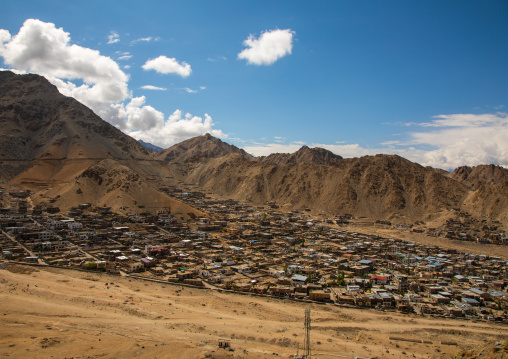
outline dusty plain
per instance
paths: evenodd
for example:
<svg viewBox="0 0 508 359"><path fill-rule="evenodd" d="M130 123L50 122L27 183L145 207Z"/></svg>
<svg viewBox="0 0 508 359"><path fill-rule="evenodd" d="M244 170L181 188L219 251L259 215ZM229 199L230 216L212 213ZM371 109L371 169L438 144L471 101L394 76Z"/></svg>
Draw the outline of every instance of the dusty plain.
<svg viewBox="0 0 508 359"><path fill-rule="evenodd" d="M420 317L389 312L338 307L332 304L317 304L200 289L97 273L2 263L0 267L0 357L5 358L265 358L276 357L289 358L304 347L304 310L311 307L312 327L311 334L312 358L353 358L357 356L374 358L449 358L470 348L507 339L508 329L507 325L445 318ZM228 339L235 350L231 352L216 347L219 339ZM421 343L399 340L400 338L425 342Z"/></svg>

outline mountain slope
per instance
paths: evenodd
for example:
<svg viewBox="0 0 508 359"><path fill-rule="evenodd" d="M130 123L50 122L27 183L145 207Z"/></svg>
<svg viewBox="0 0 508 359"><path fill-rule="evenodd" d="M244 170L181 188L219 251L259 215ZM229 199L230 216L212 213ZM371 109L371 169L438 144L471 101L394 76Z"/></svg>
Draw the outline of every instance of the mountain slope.
<svg viewBox="0 0 508 359"><path fill-rule="evenodd" d="M464 166L458 168L452 173L452 177L470 188L470 191L464 200L463 206L464 210L484 216L496 218L505 223L508 223L508 170L499 166L491 165L481 165L473 167Z"/></svg>
<svg viewBox="0 0 508 359"><path fill-rule="evenodd" d="M147 142L145 142L141 140L139 140L139 142L143 147L152 152L158 152L162 150L164 149L160 147Z"/></svg>
<svg viewBox="0 0 508 359"><path fill-rule="evenodd" d="M49 179L56 176L61 161L78 160L85 164L107 158L122 160L146 160L150 158L147 150L135 140L101 119L85 106L72 98L65 97L43 77L36 75L16 75L8 71L0 72L0 160L4 163L13 163L16 169L4 171L4 177L13 177L37 162L41 165L48 164L37 176L39 180Z"/></svg>
<svg viewBox="0 0 508 359"><path fill-rule="evenodd" d="M117 210L123 208L139 211L154 211L160 209L169 209L171 214L180 219L203 217L205 214L180 201L175 200L159 189L156 183L139 173L113 159L105 159L89 167L73 180L66 183L62 183L41 191L32 197L32 203L37 204L51 204L63 209L68 209L80 203L91 203L96 207L105 206L111 207Z"/></svg>
<svg viewBox="0 0 508 359"><path fill-rule="evenodd" d="M308 208L331 215L349 213L359 217L395 219L409 222L432 219L449 214L451 209L460 209L478 216L486 216L508 223L508 171L498 166L461 167L451 174L428 167L423 167L398 156L380 155L345 159L324 149L303 147L293 154L274 154L266 157L254 158L243 150L213 137L209 134L189 139L157 153L151 153L138 142L101 119L89 109L75 100L61 95L55 87L42 77L35 75L16 75L8 71L0 73L0 180L39 192L32 198L35 204L50 200L65 209L82 202L137 210L138 206L158 208L178 208L183 217L203 214L165 195L163 186L187 183L222 197L259 204L274 200L281 206L290 209Z"/></svg>
<svg viewBox="0 0 508 359"><path fill-rule="evenodd" d="M253 158L243 150L224 142L219 139L214 137L209 134L192 138L175 145L156 154L155 158L161 160L171 162L189 162L198 161L207 158L215 158L227 155L227 154L236 153L246 158Z"/></svg>
<svg viewBox="0 0 508 359"><path fill-rule="evenodd" d="M272 163L280 165L284 164L299 163L314 164L318 165L335 164L342 160L343 158L325 149L319 148L310 148L306 146L302 146L297 152L290 154L279 154L281 153L271 154L268 156L259 158L259 161L268 163Z"/></svg>
<svg viewBox="0 0 508 359"><path fill-rule="evenodd" d="M357 216L365 216L373 218L397 218L411 220L419 220L438 215L442 212L459 206L462 200L468 192L468 188L454 180L397 156L380 155L349 159L337 157L301 156L315 150L304 148L294 154L275 155L257 160L234 154L204 160L186 167L178 164L169 164L177 173L179 168L183 180L225 197L261 204L267 201L274 201L289 208L311 208L331 214L351 213Z"/></svg>
<svg viewBox="0 0 508 359"><path fill-rule="evenodd" d="M83 202L109 206L116 210L123 208L139 211L139 205L145 208L174 209L183 219L202 214L198 211L169 197L161 188L161 178L168 184L173 176L171 172L150 156L149 152L137 141L103 120L85 106L72 98L65 97L43 77L36 75L17 75L6 71L0 73L0 179L11 184L38 191L32 198L33 204L50 202L64 210Z"/></svg>

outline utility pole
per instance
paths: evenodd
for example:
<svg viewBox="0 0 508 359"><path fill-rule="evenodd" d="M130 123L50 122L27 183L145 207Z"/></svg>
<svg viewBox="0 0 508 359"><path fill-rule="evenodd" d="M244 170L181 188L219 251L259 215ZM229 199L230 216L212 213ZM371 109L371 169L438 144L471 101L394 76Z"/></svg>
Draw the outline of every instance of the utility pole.
<svg viewBox="0 0 508 359"><path fill-rule="evenodd" d="M310 312L310 308L305 309L305 328L304 349L304 353L303 357L307 359L311 359L311 352L310 335L311 325Z"/></svg>

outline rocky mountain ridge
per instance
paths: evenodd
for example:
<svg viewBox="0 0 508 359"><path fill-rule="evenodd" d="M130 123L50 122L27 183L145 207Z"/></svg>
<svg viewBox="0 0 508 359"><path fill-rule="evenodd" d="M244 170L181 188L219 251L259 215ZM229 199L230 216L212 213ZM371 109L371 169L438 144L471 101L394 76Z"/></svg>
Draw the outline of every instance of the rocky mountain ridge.
<svg viewBox="0 0 508 359"><path fill-rule="evenodd" d="M17 75L8 71L0 72L0 178L2 182L32 190L35 194L31 198L34 204L49 202L64 209L87 202L99 205L108 205L114 208L135 208L151 200L156 208L178 208L184 218L190 213L199 214L197 210L188 207L170 197L162 191L155 178L172 176L140 143L100 118L91 110L76 100L63 95L43 77L36 75ZM96 174L95 178L86 174Z"/></svg>
<svg viewBox="0 0 508 359"><path fill-rule="evenodd" d="M161 190L163 186L191 185L220 197L258 204L274 201L282 207L300 209L306 208L333 216L348 213L358 217L399 220L407 222L432 220L448 214L453 208L508 223L508 171L502 167L489 165L459 168L451 174L443 171L419 165L395 155L379 155L345 159L324 149L304 147L292 154L278 154L257 158L238 148L208 134L189 139L159 152L153 153L144 148L141 144L101 119L90 110L75 100L62 95L45 79L36 75L18 75L8 72L0 72L0 175L3 181L35 191L34 202L60 198L56 203L64 207L83 202L100 202L116 208L135 208L141 203L148 207L157 208L168 206L183 208Z"/></svg>
<svg viewBox="0 0 508 359"><path fill-rule="evenodd" d="M314 165L326 165L335 164L342 160L342 157L322 148L310 148L307 146L302 146L299 150L294 153L290 154L275 153L265 157L261 157L257 160L261 162L270 163L281 165L286 164L300 164L304 163Z"/></svg>

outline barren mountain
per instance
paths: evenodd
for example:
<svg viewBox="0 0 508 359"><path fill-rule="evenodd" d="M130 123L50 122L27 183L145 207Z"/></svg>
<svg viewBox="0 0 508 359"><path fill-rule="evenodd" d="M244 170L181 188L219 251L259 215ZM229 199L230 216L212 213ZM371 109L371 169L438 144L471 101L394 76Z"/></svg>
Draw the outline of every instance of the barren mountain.
<svg viewBox="0 0 508 359"><path fill-rule="evenodd" d="M190 162L199 161L204 159L221 157L232 153L236 153L246 158L253 158L243 150L224 142L219 139L214 137L209 134L192 138L175 145L156 154L156 159L172 162Z"/></svg>
<svg viewBox="0 0 508 359"><path fill-rule="evenodd" d="M409 222L434 219L448 215L451 209L458 208L479 217L486 216L508 223L508 171L498 166L461 167L452 174L429 167L424 167L397 156L380 155L345 159L324 149L304 147L292 154L275 154L265 157L255 158L238 148L208 134L190 139L157 153L149 153L140 143L99 118L89 109L75 100L62 95L45 79L36 75L16 75L10 72L0 72L0 178L13 184L40 191L33 198L34 202L52 201L64 208L83 202L101 203L109 206L133 208L137 206L182 208L182 214L193 210L172 201L160 188L180 181L214 193L218 196L258 204L274 201L281 206L290 209L308 208L331 215L350 214L380 219L394 219Z"/></svg>
<svg viewBox="0 0 508 359"><path fill-rule="evenodd" d="M34 180L38 182L53 179L61 180L58 172L63 170L65 178L73 165L79 173L81 165L76 166L77 163L88 165L107 158L122 160L145 160L150 158L147 150L135 140L101 119L88 108L74 99L60 94L57 89L44 78L37 75L17 75L8 71L0 72L0 156L3 166L2 177L13 177L28 169L16 182ZM66 169L61 168L65 164ZM77 172L72 171L71 175Z"/></svg>
<svg viewBox="0 0 508 359"><path fill-rule="evenodd" d="M310 208L331 214L343 214L347 213L374 218L397 218L411 221L424 219L441 214L451 208L458 207L469 190L466 186L454 180L397 156L380 155L349 159L342 159L329 156L322 149L314 150L303 148L293 155L275 155L256 160L232 154L217 158L209 159L187 167L188 171L181 171L182 179L219 195L260 204L270 201L296 209ZM182 166L172 164L173 168Z"/></svg>
<svg viewBox="0 0 508 359"><path fill-rule="evenodd" d="M57 89L44 78L37 75L16 75L10 71L0 72L0 180L40 192L32 198L34 203L41 203L50 200L64 209L84 202L99 203L117 208L124 207L138 209L139 205L162 208L181 208L185 216L190 212L200 213L181 203L173 200L159 190L160 184L159 177L171 178L172 174L151 157L148 151L137 141L101 119L91 110L74 99L60 94Z"/></svg>
<svg viewBox="0 0 508 359"><path fill-rule="evenodd" d="M481 166L469 167L466 166L457 168L452 175L453 178L469 187L470 191L464 201L463 205L464 209L473 213L480 215L498 219L504 223L508 222L508 171L500 166L490 165L479 165Z"/></svg>
<svg viewBox="0 0 508 359"><path fill-rule="evenodd" d="M304 146L296 152L292 154L279 154L281 153L271 154L268 156L259 158L259 161L269 163L277 164L279 165L295 163L302 164L302 163L309 164L321 165L334 164L339 162L343 158L327 150L320 148L311 148Z"/></svg>
<svg viewBox="0 0 508 359"><path fill-rule="evenodd" d="M508 184L508 170L500 166L492 165L481 165L473 167L465 166L457 168L452 174L452 178L463 183L473 189L483 186L488 186L501 184Z"/></svg>
<svg viewBox="0 0 508 359"><path fill-rule="evenodd" d="M91 166L85 170L72 181L56 185L48 189L40 191L31 197L34 204L51 204L58 207L67 209L80 203L92 203L96 206L107 206L115 209L124 208L133 209L137 211L149 211L154 212L158 209L169 209L171 214L180 219L193 218L197 216L204 218L205 214L193 208L186 204L176 200L160 190L155 181L112 159L105 159Z"/></svg>

